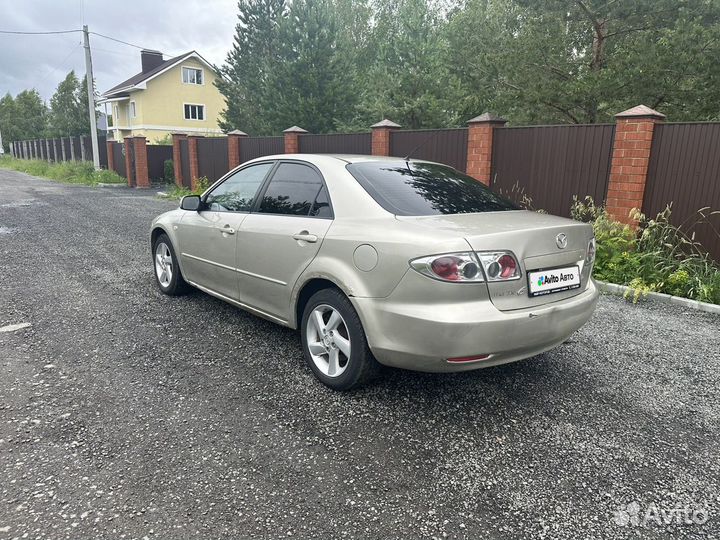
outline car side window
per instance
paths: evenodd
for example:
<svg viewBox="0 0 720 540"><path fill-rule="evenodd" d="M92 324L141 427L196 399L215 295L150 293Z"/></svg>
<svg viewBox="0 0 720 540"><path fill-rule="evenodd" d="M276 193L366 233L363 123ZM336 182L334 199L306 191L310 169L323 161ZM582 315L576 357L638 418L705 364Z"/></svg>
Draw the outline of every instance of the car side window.
<svg viewBox="0 0 720 540"><path fill-rule="evenodd" d="M310 216L319 217L332 217L332 212L327 194L327 190L324 185L320 190L315 200L310 212Z"/></svg>
<svg viewBox="0 0 720 540"><path fill-rule="evenodd" d="M249 211L252 206L255 197L267 174L273 166L273 163L262 163L244 168L229 177L209 193L205 200L206 207L211 211L223 212L230 211Z"/></svg>
<svg viewBox="0 0 720 540"><path fill-rule="evenodd" d="M275 214L326 217L330 214L329 201L327 195L321 196L321 192L325 192L321 176L316 170L309 166L297 163L281 163L278 167L271 180L260 204L259 212Z"/></svg>

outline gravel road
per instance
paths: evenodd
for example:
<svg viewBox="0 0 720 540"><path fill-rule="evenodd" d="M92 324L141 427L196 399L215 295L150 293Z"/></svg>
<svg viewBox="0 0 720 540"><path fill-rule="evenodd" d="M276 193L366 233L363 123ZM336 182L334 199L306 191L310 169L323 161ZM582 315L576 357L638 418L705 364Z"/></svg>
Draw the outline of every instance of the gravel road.
<svg viewBox="0 0 720 540"><path fill-rule="evenodd" d="M593 319L561 348L520 363L465 374L435 375L388 370L376 385L351 394L336 394L320 385L303 365L298 335L197 292L181 298L169 298L157 292L151 271L147 229L151 218L175 205L149 193L126 189L67 186L0 169L0 327L27 322L32 326L0 333L0 538L449 538L720 538L720 317L649 302L634 306L618 298L602 297ZM675 509L687 509L691 524L660 524Z"/></svg>

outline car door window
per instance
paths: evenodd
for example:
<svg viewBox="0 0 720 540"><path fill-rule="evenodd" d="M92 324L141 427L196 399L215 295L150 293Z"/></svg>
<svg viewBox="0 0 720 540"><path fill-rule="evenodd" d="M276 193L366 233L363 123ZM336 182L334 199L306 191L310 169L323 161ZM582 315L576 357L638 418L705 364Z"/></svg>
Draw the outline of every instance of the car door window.
<svg viewBox="0 0 720 540"><path fill-rule="evenodd" d="M329 214L329 203L327 194L321 195L324 190L324 186L320 174L311 167L296 163L281 163L273 176L263 197L258 211L262 213L305 216L316 215L322 218L321 213L326 206L325 214Z"/></svg>
<svg viewBox="0 0 720 540"><path fill-rule="evenodd" d="M310 212L310 216L319 217L332 217L332 212L327 194L327 190L324 185L320 190L315 200Z"/></svg>
<svg viewBox="0 0 720 540"><path fill-rule="evenodd" d="M255 197L267 174L273 166L273 163L263 163L247 167L235 173L210 192L204 201L209 210L219 212L230 212L249 211L252 206Z"/></svg>

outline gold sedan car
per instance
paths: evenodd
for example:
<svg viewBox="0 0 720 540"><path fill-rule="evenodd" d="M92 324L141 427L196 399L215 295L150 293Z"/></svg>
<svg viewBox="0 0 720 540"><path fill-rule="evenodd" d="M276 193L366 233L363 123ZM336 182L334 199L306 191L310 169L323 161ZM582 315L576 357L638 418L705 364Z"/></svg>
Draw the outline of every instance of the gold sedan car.
<svg viewBox="0 0 720 540"><path fill-rule="evenodd" d="M591 275L596 250L591 226L568 219L522 210L474 179L447 166L424 161L362 156L292 154L262 157L246 163L226 174L201 196L186 196L178 209L162 214L152 222L151 241L155 274L160 291L174 296L194 287L269 320L299 330L306 362L320 381L337 390L352 389L378 374L379 364L420 371L441 372L472 370L531 357L559 345L591 317L599 296Z"/></svg>

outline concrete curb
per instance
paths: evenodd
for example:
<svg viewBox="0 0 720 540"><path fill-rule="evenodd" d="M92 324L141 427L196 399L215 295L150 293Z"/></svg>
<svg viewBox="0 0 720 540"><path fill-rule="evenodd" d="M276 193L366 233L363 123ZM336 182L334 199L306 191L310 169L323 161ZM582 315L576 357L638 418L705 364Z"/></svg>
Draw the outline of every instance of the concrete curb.
<svg viewBox="0 0 720 540"><path fill-rule="evenodd" d="M643 296L660 302L679 305L689 309L693 309L709 313L720 315L720 305L712 304L684 298L663 293L649 292ZM621 285L595 280L600 291L621 296L632 289L627 286Z"/></svg>
<svg viewBox="0 0 720 540"><path fill-rule="evenodd" d="M112 188L127 187L127 184L121 183L96 183L97 187L110 188Z"/></svg>

